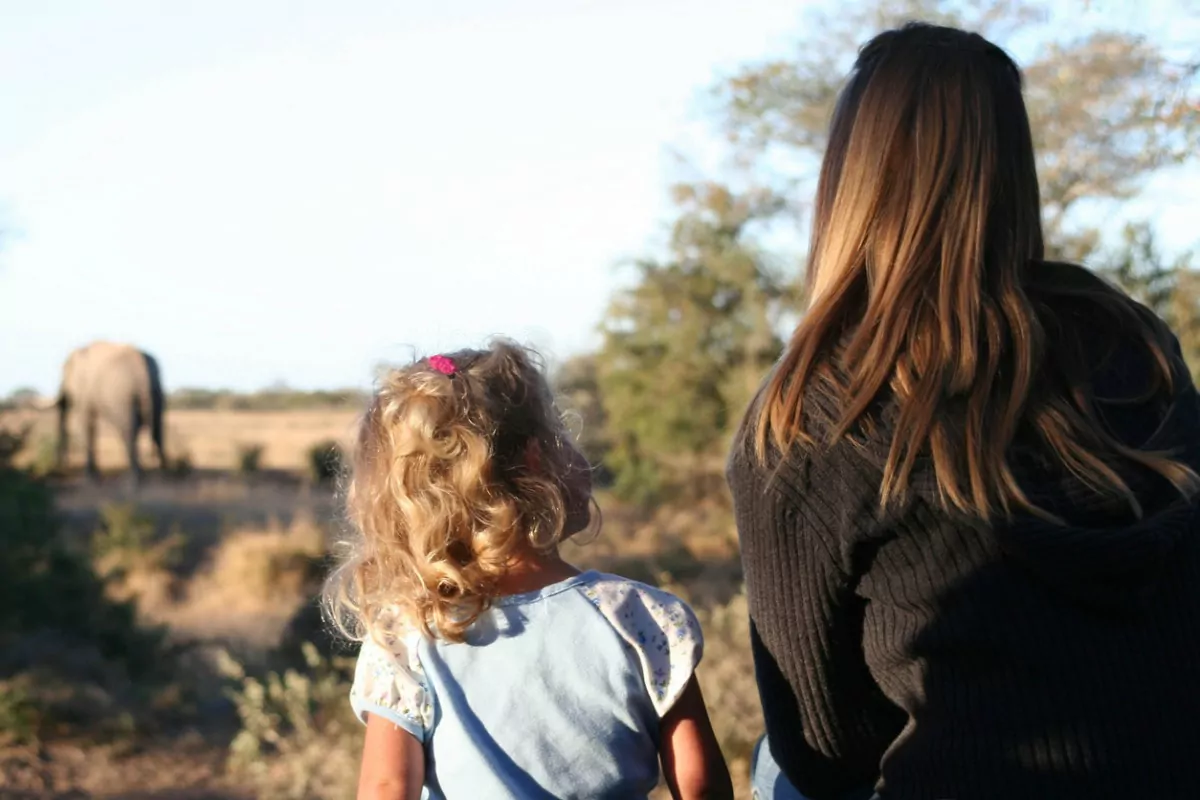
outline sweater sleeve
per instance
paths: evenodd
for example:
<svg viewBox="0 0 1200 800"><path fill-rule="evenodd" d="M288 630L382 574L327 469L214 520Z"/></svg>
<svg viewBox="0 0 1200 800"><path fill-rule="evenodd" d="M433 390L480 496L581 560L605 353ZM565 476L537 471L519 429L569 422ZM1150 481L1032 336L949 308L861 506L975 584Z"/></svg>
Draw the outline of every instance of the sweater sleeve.
<svg viewBox="0 0 1200 800"><path fill-rule="evenodd" d="M753 657L771 751L785 776L804 794L813 800L839 797L877 783L882 755L905 725L905 714L886 699L868 671L862 647L864 606L843 569L843 526L853 526L857 509L851 498L839 497L836 485L813 487L809 493L793 489L807 482L797 481L785 492L766 484L756 466L743 462L740 468L732 464L730 475L750 608Z"/></svg>

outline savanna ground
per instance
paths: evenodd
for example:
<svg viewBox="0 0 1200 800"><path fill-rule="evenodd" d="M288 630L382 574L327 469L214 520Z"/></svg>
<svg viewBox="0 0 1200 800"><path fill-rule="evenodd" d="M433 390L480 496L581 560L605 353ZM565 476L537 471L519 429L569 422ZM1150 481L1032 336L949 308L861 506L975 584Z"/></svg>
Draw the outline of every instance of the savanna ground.
<svg viewBox="0 0 1200 800"><path fill-rule="evenodd" d="M172 654L170 675L141 700L125 709L120 693L100 698L102 724L87 724L94 709L66 709L84 723L60 726L53 718L19 714L13 685L27 676L0 679L0 796L19 798L339 798L352 796L362 731L345 702L352 654L325 638L313 601L327 564L328 547L340 523L334 488L313 475L309 451L320 442L345 442L354 422L353 413L336 411L243 412L231 411L176 411L168 414L169 472L152 474L135 495L115 473L92 485L73 474L53 481L62 537L90 558L110 597L135 604L139 626L163 629ZM731 516L723 499L640 512L601 495L604 525L594 539L566 545L570 560L671 588L694 603L706 632L706 652L700 675L714 723L741 791L746 787L747 757L762 722L748 654L747 616ZM17 463L35 469L50 456L53 426L50 416L12 412L0 418L0 429L34 425ZM100 440L100 468L118 471L125 465L119 442L106 431ZM78 436L72 443L72 462L82 463Z"/></svg>

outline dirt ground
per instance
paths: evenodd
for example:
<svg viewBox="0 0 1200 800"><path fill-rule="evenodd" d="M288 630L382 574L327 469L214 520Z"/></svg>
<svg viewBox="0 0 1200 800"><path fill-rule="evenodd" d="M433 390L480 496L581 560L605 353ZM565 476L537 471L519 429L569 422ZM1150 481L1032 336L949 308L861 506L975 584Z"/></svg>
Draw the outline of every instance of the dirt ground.
<svg viewBox="0 0 1200 800"><path fill-rule="evenodd" d="M184 410L168 410L164 420L166 450L170 459L184 459L197 470L230 470L236 468L240 452L252 447L262 447L260 467L266 470L300 470L305 469L308 449L315 443L330 440L344 443L349 440L356 418L355 412L328 410L303 410L280 412ZM31 446L24 456L25 463L35 459L56 441L56 416L52 411L26 411L0 412L0 426L15 430L32 425ZM97 459L101 470L123 470L126 463L125 448L119 437L107 425L100 425L97 437ZM78 421L73 419L69 432L70 462L77 466L83 463L83 441ZM140 461L145 465L155 464L149 437L144 432L139 442Z"/></svg>

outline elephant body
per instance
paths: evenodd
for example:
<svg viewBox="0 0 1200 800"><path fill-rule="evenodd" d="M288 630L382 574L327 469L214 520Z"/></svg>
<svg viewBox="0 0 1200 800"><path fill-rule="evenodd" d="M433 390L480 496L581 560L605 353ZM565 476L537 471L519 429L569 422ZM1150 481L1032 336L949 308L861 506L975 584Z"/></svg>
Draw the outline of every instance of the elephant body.
<svg viewBox="0 0 1200 800"><path fill-rule="evenodd" d="M115 427L120 434L127 450L132 478L135 482L142 476L137 453L137 439L142 428L146 427L150 432L162 468L167 465L163 442L163 420L164 398L158 365L153 357L130 345L105 342L96 342L71 352L64 365L58 401L59 425L58 459L60 467L65 463L68 446L68 418L72 413L84 424L87 473L94 478L97 473L95 450L96 425L102 420Z"/></svg>

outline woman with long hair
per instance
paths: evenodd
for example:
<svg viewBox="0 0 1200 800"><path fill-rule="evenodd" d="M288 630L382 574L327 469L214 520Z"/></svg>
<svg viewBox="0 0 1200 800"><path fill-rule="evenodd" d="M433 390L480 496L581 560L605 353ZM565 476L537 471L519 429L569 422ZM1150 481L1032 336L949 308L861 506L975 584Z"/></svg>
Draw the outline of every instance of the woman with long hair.
<svg viewBox="0 0 1200 800"><path fill-rule="evenodd" d="M807 275L808 306L783 355L746 415L728 464L749 595L756 673L765 712L768 755L796 789L814 800L839 797L868 786L884 799L1200 797L1192 772L1200 753L1200 479L1200 402L1174 337L1152 313L1080 266L1045 260L1033 145L1018 68L1002 50L975 33L912 23L865 44L836 106L817 191Z"/></svg>

